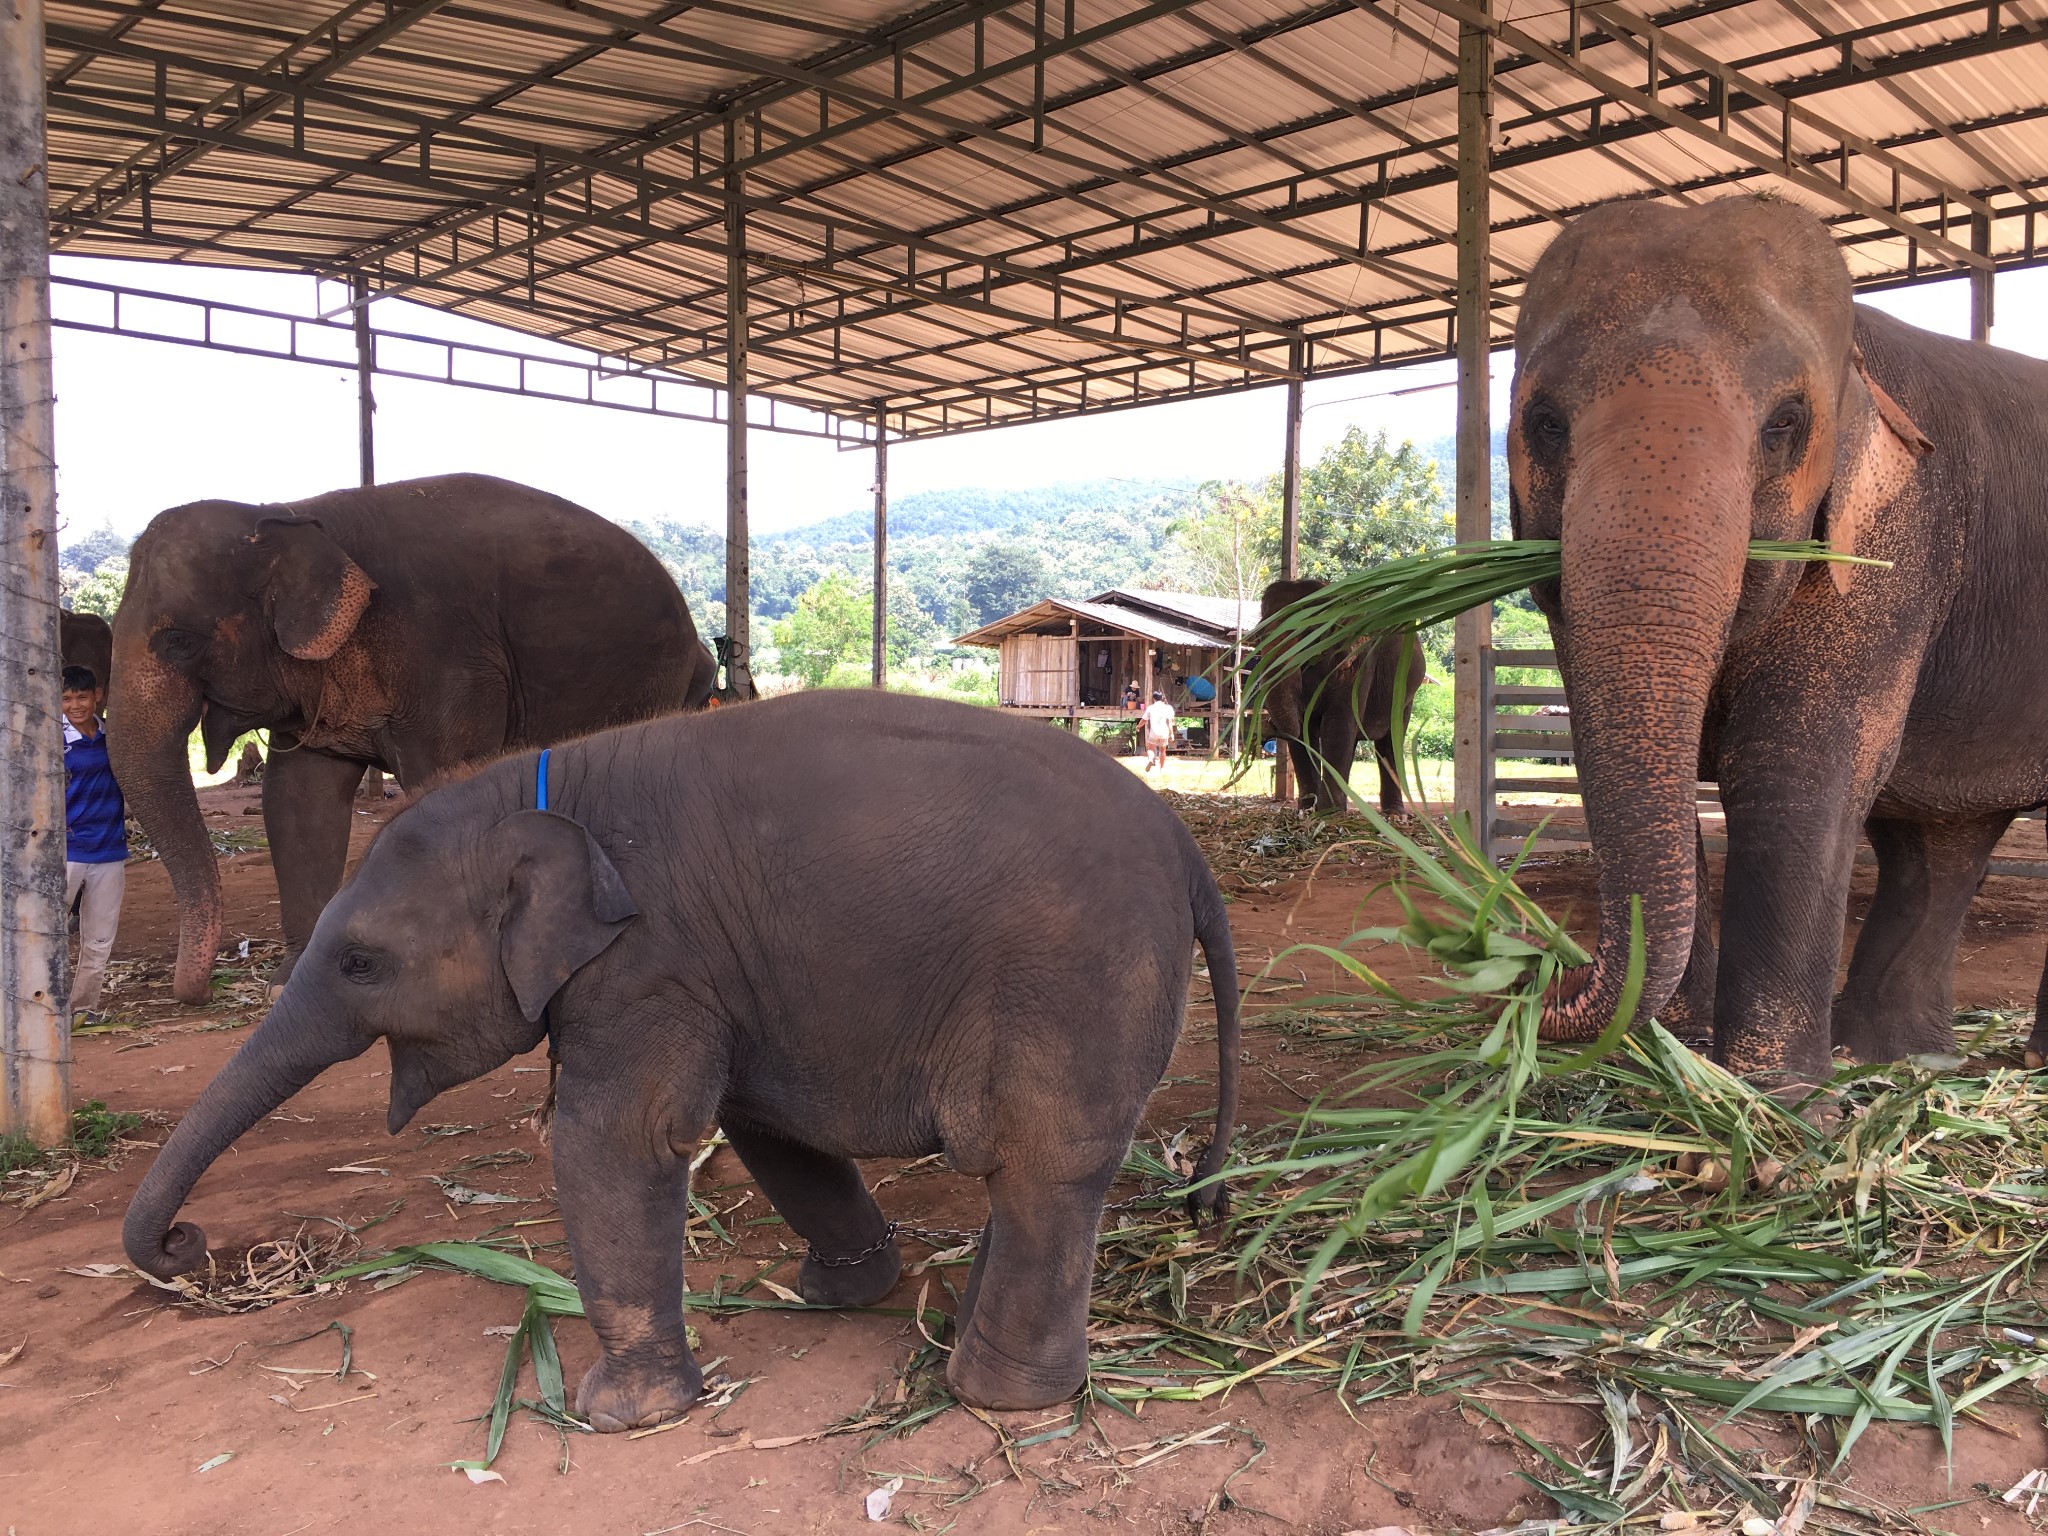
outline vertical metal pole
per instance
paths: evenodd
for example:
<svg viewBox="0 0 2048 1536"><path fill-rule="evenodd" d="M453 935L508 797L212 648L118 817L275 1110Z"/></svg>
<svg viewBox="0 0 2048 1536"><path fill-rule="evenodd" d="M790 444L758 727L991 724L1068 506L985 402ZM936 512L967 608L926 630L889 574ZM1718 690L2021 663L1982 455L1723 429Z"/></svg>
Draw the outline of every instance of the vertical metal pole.
<svg viewBox="0 0 2048 1536"><path fill-rule="evenodd" d="M1304 409L1300 343L1292 343L1289 354L1290 377L1285 387L1285 406L1282 487L1281 579L1293 580L1299 575L1300 453L1301 429ZM1274 800L1283 804L1291 802L1294 794L1292 764L1285 741L1278 742L1274 768Z"/></svg>
<svg viewBox="0 0 2048 1536"><path fill-rule="evenodd" d="M734 173L726 177L728 371L726 583L726 631L728 639L728 683L739 698L752 698L755 692L751 676L750 649L747 396L749 335L743 175Z"/></svg>
<svg viewBox="0 0 2048 1536"><path fill-rule="evenodd" d="M1491 539L1491 440L1489 410L1490 145L1492 64L1490 31L1466 21L1460 26L1456 340L1457 363L1456 534L1462 544ZM1491 830L1481 824L1491 814L1484 802L1480 720L1482 651L1491 641L1491 606L1482 606L1457 616L1454 627L1454 806L1482 842ZM1480 8L1491 14L1491 0L1479 0Z"/></svg>
<svg viewBox="0 0 2048 1536"><path fill-rule="evenodd" d="M359 460L359 485L366 487L376 484L374 416L375 406L373 390L374 346L368 311L370 292L368 277L360 275L350 278L355 342L357 359Z"/></svg>
<svg viewBox="0 0 2048 1536"><path fill-rule="evenodd" d="M874 564L872 668L871 681L875 688L886 687L886 630L888 609L886 552L887 532L887 448L886 427L879 422L875 444L875 470L873 516L873 554Z"/></svg>
<svg viewBox="0 0 2048 1536"><path fill-rule="evenodd" d="M1300 375L1301 350L1298 342L1290 345L1289 365L1293 375L1286 383L1284 436L1281 574L1284 579L1295 579L1299 573L1298 545L1301 484L1300 449L1303 412L1303 381Z"/></svg>
<svg viewBox="0 0 2048 1536"><path fill-rule="evenodd" d="M70 1067L65 892L65 824L55 500L53 385L47 243L48 188L44 117L44 12L41 0L0 0L0 720L4 720L4 766L0 766L0 1134L23 1135L39 1146L56 1146L70 1130Z"/></svg>
<svg viewBox="0 0 2048 1536"><path fill-rule="evenodd" d="M1971 318L1971 340L1978 343L1988 343L1993 322L1994 271L1990 268L1971 267L1970 276ZM1972 217L1972 250L1989 257L1991 250L1991 231L1989 217L1979 214Z"/></svg>

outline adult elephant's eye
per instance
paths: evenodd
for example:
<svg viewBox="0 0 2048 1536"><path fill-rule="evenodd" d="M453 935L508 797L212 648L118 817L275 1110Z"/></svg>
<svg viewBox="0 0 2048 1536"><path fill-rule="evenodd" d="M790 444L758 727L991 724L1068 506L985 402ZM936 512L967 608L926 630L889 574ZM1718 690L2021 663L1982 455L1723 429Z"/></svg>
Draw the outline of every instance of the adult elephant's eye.
<svg viewBox="0 0 2048 1536"><path fill-rule="evenodd" d="M1795 463L1802 455L1810 423L1810 413L1805 400L1795 397L1781 402L1767 417L1760 435L1762 449L1767 458L1784 463Z"/></svg>
<svg viewBox="0 0 2048 1536"><path fill-rule="evenodd" d="M207 648L208 640L206 636L186 630L166 628L150 636L149 647L158 658L173 666L184 666L197 659Z"/></svg>
<svg viewBox="0 0 2048 1536"><path fill-rule="evenodd" d="M361 983L372 983L382 975L383 967L380 957L370 950L350 945L341 951L337 963L340 974L349 981Z"/></svg>
<svg viewBox="0 0 2048 1536"><path fill-rule="evenodd" d="M1569 426L1562 412L1549 401L1540 398L1531 402L1524 412L1523 429L1530 451L1542 459L1554 459L1562 455L1569 442Z"/></svg>

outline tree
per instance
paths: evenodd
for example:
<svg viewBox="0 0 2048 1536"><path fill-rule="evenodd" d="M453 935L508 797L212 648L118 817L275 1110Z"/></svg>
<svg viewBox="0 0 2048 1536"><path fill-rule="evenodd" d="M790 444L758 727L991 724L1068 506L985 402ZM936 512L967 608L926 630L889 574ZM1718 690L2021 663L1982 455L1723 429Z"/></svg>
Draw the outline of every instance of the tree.
<svg viewBox="0 0 2048 1536"><path fill-rule="evenodd" d="M1254 488L1238 481L1210 481L1198 489L1192 509L1168 527L1174 546L1169 578L1187 590L1208 595L1254 600L1278 572L1280 547L1280 504L1274 486Z"/></svg>
<svg viewBox="0 0 2048 1536"><path fill-rule="evenodd" d="M126 557L131 541L116 531L109 523L75 540L66 541L61 550L60 563L62 570L92 575L111 557Z"/></svg>
<svg viewBox="0 0 2048 1536"><path fill-rule="evenodd" d="M1032 547L1003 543L984 544L967 561L963 572L965 600L977 625L985 625L1049 596L1052 577L1044 557Z"/></svg>
<svg viewBox="0 0 2048 1536"><path fill-rule="evenodd" d="M867 601L842 574L832 571L799 596L789 617L774 624L773 635L783 671L800 679L805 687L821 687L837 663L866 652L872 640L872 613Z"/></svg>
<svg viewBox="0 0 2048 1536"><path fill-rule="evenodd" d="M1299 564L1304 577L1327 579L1455 542L1455 526L1449 500L1434 461L1407 440L1392 450L1384 429L1370 436L1356 424L1303 474Z"/></svg>
<svg viewBox="0 0 2048 1536"><path fill-rule="evenodd" d="M114 555L103 560L92 574L71 585L72 573L67 572L63 583L73 611L97 614L111 622L116 614L128 575L129 563L125 555Z"/></svg>

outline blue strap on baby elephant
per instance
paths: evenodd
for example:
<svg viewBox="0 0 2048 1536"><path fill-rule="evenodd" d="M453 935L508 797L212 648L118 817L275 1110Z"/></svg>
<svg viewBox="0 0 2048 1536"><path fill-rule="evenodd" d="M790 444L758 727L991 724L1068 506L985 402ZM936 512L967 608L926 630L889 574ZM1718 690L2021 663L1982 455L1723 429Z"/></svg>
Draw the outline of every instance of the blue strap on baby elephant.
<svg viewBox="0 0 2048 1536"><path fill-rule="evenodd" d="M535 808L544 811L549 809L548 774L551 749L543 748L539 755L536 773Z"/></svg>
<svg viewBox="0 0 2048 1536"><path fill-rule="evenodd" d="M550 1076L547 1102L538 1119L551 1121L554 1098L555 1080L559 1067L559 1033L553 1007L551 1002L543 1011L543 1021L549 1045ZM543 747L538 758L535 779L535 810L545 811L549 809L548 777L551 749Z"/></svg>

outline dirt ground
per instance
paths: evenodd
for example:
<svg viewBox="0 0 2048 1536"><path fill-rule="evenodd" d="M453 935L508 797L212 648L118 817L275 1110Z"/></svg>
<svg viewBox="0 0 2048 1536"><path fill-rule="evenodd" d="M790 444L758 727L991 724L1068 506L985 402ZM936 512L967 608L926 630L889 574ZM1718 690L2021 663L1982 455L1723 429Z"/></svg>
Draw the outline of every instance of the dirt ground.
<svg viewBox="0 0 2048 1536"><path fill-rule="evenodd" d="M121 1265L120 1220L152 1151L261 1014L262 988L248 968L224 978L215 1006L187 1010L167 997L176 923L163 869L131 865L111 1007L140 1027L76 1042L75 1094L148 1117L130 1145L33 1210L0 1205L0 1361L0 1442L0 1526L14 1536L133 1531L278 1536L345 1530L614 1533L811 1533L865 1529L867 1493L901 1477L887 1521L898 1528L1034 1536L1068 1531L1361 1533L1382 1526L1472 1533L1559 1514L1516 1473L1539 1466L1508 1434L1444 1397L1379 1402L1349 1411L1329 1392L1251 1386L1209 1403L1148 1403L1137 1419L1094 1410L1078 1433L1007 1454L994 1426L1020 1440L1072 1422L1072 1411L982 1417L953 1407L900 1439L809 1438L903 1389L900 1372L922 1344L907 1319L787 1310L699 1320L703 1358L746 1388L721 1410L699 1406L679 1428L640 1437L560 1436L527 1414L515 1415L493 1482L475 1485L445 1464L478 1454L520 1293L464 1276L424 1271L386 1290L364 1281L253 1313L222 1316L176 1306L129 1274L98 1276L89 1267ZM442 1096L398 1139L385 1135L385 1056L378 1050L327 1073L224 1155L185 1208L225 1254L335 1218L354 1226L390 1213L364 1236L365 1251L477 1235L516 1219L534 1244L557 1240L547 1152L525 1123L546 1084L541 1053ZM2026 1528L2020 1513L1985 1497L2048 1463L2048 1432L2023 1408L1994 1406L1986 1422L1959 1425L1951 1480L1933 1432L1875 1426L1857 1446L1845 1484L1858 1502L1892 1510L1966 1501L1924 1517L1932 1528L1972 1533ZM2030 1005L2048 938L2048 883L1991 879L1972 911L1959 965L1960 1005ZM1287 943L1336 939L1388 912L1359 906L1373 872L1333 866L1306 893L1300 879L1228 880L1241 967L1249 974ZM691 1268L692 1289L794 1279L796 1256L730 1152L715 1153L697 1186L731 1217L738 1248L713 1245ZM1256 1009L1285 1003L1279 991L1254 999L1242 1123L1267 1124L1351 1069L1343 1047L1314 1046L1258 1024ZM978 1226L986 1206L977 1186L939 1171L877 1163L867 1170L891 1216L931 1226ZM1179 1131L1210 1102L1215 1066L1212 1015L1198 1006L1145 1134ZM228 945L247 937L258 963L278 935L269 856L253 850L223 859ZM1598 1408L1519 1389L1494 1407L1541 1442L1568 1446L1597 1434ZM1525 882L1551 911L1589 915L1595 898L1584 855L1541 857ZM201 797L215 828L252 829L255 792L226 787ZM555 1329L571 1386L596 1353L586 1324L566 1318ZM1767 1421L1730 1430L1729 1441L1789 1458L1794 1441ZM457 1180L522 1204L456 1205L432 1181ZM1330 969L1286 961L1275 978L1341 991ZM910 1309L932 1276L908 1274L886 1305ZM335 1380L337 1322L350 1329L354 1373ZM387 806L361 805L358 852ZM1858 871L1856 916L1868 899L1871 871Z"/></svg>

